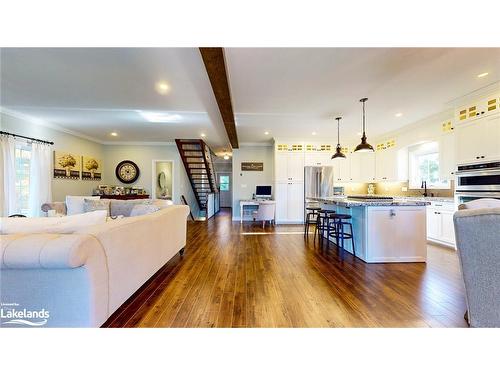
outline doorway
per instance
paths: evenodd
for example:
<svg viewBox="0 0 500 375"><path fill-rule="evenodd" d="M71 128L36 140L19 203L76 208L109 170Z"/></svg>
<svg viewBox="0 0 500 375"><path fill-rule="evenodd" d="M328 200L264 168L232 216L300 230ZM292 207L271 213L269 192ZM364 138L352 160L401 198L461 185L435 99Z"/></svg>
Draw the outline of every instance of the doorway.
<svg viewBox="0 0 500 375"><path fill-rule="evenodd" d="M220 194L220 208L232 208L232 172L218 172L217 175Z"/></svg>

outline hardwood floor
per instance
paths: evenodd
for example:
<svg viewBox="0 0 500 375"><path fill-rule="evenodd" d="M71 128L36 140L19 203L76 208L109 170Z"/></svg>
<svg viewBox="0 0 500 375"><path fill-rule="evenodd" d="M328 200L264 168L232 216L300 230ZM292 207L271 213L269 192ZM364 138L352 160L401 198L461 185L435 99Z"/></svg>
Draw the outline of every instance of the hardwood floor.
<svg viewBox="0 0 500 375"><path fill-rule="evenodd" d="M463 318L465 303L457 255L454 251L432 245L428 245L428 263L386 264L367 264L347 253L342 263L334 245L320 247L311 235L307 241L302 234L302 226L279 226L262 228L259 224L232 222L229 211L223 211L208 222L189 222L187 244L184 257L176 256L133 296L105 323L103 327L465 327L466 323Z"/></svg>

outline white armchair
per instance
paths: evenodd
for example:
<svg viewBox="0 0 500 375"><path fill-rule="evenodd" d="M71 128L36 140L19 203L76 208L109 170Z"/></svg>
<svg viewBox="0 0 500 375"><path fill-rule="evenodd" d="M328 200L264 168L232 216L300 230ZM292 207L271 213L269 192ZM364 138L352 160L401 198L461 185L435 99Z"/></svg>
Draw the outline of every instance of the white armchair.
<svg viewBox="0 0 500 375"><path fill-rule="evenodd" d="M276 205L275 201L261 201L260 203L259 201L259 206L258 210L253 212L253 216L254 220L261 221L262 221L262 225L264 229L266 221L267 221L274 223L275 217L275 211Z"/></svg>

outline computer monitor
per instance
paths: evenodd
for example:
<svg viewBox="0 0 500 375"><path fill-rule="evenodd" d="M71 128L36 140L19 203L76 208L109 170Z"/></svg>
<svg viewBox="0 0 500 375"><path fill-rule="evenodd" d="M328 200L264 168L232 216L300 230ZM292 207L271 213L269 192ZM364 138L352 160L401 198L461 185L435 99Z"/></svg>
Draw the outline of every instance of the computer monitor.
<svg viewBox="0 0 500 375"><path fill-rule="evenodd" d="M265 198L270 199L271 197L272 187L270 186L256 186L256 192L255 197L258 198Z"/></svg>

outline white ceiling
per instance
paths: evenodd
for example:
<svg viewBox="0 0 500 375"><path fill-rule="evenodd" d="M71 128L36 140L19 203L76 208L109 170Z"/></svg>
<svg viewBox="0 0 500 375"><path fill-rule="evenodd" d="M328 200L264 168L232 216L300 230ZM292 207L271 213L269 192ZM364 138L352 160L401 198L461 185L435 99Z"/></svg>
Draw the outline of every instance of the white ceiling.
<svg viewBox="0 0 500 375"><path fill-rule="evenodd" d="M370 98L366 104L368 137L373 137L396 129L448 109L446 102L494 82L500 80L500 49L384 48L228 48L226 53L234 110L236 117L238 134L242 142L260 142L276 138L289 138L293 136L310 139L336 136L336 115L342 115L341 130L343 139L359 138L357 134L360 130L362 108L359 99L363 97ZM488 76L480 79L476 76L483 72L489 72ZM402 117L395 117L395 113L402 113ZM315 137L310 134L317 132Z"/></svg>
<svg viewBox="0 0 500 375"><path fill-rule="evenodd" d="M101 141L135 142L168 142L178 138L200 137L200 133L206 133L209 144L222 147L228 143L227 137L201 56L197 48L70 48L58 49L54 48L28 49L1 49L1 105L9 110L19 112ZM180 119L167 123L150 123L140 114L140 110L156 113L180 114ZM167 81L171 89L167 95L160 95L154 88L158 81ZM111 132L118 132L118 137L109 136Z"/></svg>
<svg viewBox="0 0 500 375"><path fill-rule="evenodd" d="M391 131L447 109L449 101L500 80L500 49L332 48L226 48L225 52L239 142L267 142L274 138L336 138L335 116L342 115L342 136L344 140L357 138L361 125L361 111L360 98L367 96L367 130L369 138ZM198 48L111 48L37 49L1 49L1 106L104 142L164 142L179 138L199 137L200 133L207 133L207 143L217 149L230 148L213 93ZM148 111L180 115L181 119L168 123L152 123L145 120L138 111ZM167 95L159 95L154 88L159 79L167 81L171 88ZM477 74L489 71L489 76L479 79ZM117 132L119 137L110 137L110 132Z"/></svg>

